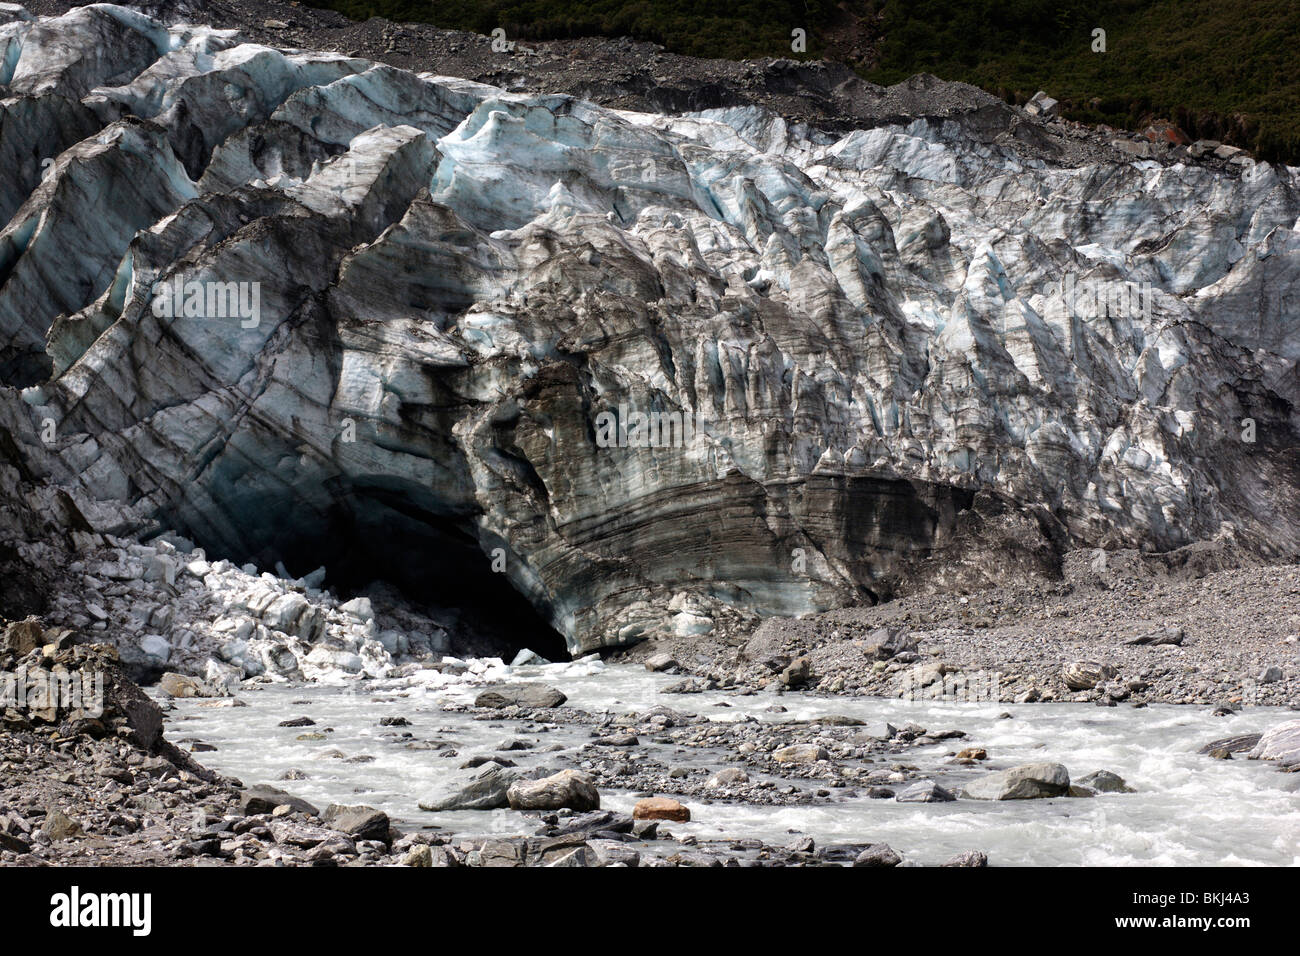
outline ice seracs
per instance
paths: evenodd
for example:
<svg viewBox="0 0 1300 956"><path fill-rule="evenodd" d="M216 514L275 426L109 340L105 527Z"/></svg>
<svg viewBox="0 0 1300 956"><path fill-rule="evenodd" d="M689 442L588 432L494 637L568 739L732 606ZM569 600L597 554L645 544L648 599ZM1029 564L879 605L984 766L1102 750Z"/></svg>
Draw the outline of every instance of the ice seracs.
<svg viewBox="0 0 1300 956"><path fill-rule="evenodd" d="M51 157L0 186L0 381L0 421L31 478L65 490L94 529L128 537L177 530L230 560L298 564L294 546L330 566L346 552L404 556L417 579L441 579L476 561L527 598L579 653L660 633L703 633L763 614L796 614L919 588L1051 572L1064 546L1173 548L1213 539L1266 558L1293 553L1300 536L1296 301L1300 271L1296 170L1278 165L1254 174L1143 160L1064 167L971 132L972 117L927 115L833 137L748 107L678 117L620 112L564 96L514 94L453 78L413 74L353 58L243 44L226 32L158 23L122 8L95 5L43 20L6 7L0 19L7 87L0 105L0 158L32 154L42 129L59 129ZM322 667L379 672L402 643L384 627L251 588L227 641L229 664L273 673ZM256 284L261 314L255 325L220 316L155 315L149 290L170 281ZM620 406L638 414L691 416L700 440L684 446L607 447L596 441L595 415ZM213 560L201 579L223 586L235 566ZM321 628L342 628L341 645L321 644Z"/></svg>

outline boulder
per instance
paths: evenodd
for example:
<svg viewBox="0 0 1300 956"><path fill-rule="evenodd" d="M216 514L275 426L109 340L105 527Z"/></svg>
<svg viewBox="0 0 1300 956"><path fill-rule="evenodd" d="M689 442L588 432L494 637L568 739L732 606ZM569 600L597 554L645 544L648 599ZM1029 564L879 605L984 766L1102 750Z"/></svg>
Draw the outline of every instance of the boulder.
<svg viewBox="0 0 1300 956"><path fill-rule="evenodd" d="M895 802L910 803L952 802L956 799L954 794L930 780L924 780L911 784L895 795Z"/></svg>
<svg viewBox="0 0 1300 956"><path fill-rule="evenodd" d="M29 617L24 620L11 623L6 626L3 633L3 650L17 657L24 656L32 651L42 647L44 643L44 631L38 619L34 617Z"/></svg>
<svg viewBox="0 0 1300 956"><path fill-rule="evenodd" d="M1135 793L1135 789L1127 785L1126 781L1118 775L1106 770L1099 770L1088 774L1075 782L1080 786L1089 788L1094 791L1104 793Z"/></svg>
<svg viewBox="0 0 1300 956"><path fill-rule="evenodd" d="M918 649L918 641L909 635L907 629L895 627L887 627L874 630L866 637L864 649L867 656L882 661L887 661L905 652L915 653Z"/></svg>
<svg viewBox="0 0 1300 956"><path fill-rule="evenodd" d="M591 779L578 771L567 769L550 776L534 780L519 779L507 789L507 801L512 810L549 810L568 809L580 811L600 809L600 797Z"/></svg>
<svg viewBox="0 0 1300 956"><path fill-rule="evenodd" d="M667 653L656 653L647 658L644 662L645 670L653 672L665 671L678 666L678 663L672 655Z"/></svg>
<svg viewBox="0 0 1300 956"><path fill-rule="evenodd" d="M598 810L580 813L561 821L554 829L554 836L561 836L596 832L617 833L632 833L636 823L630 814L607 810Z"/></svg>
<svg viewBox="0 0 1300 956"><path fill-rule="evenodd" d="M297 847L310 848L325 843L335 837L335 833L325 827L288 820L281 817L269 822L268 827L274 840L279 843Z"/></svg>
<svg viewBox="0 0 1300 956"><path fill-rule="evenodd" d="M712 775L706 782L706 787L713 789L748 783L750 778L743 769L736 767L729 767L721 770Z"/></svg>
<svg viewBox="0 0 1300 956"><path fill-rule="evenodd" d="M665 820L675 822L687 822L692 818L689 808L674 799L663 797L652 797L638 800L633 809L633 816L635 820Z"/></svg>
<svg viewBox="0 0 1300 956"><path fill-rule="evenodd" d="M430 846L426 844L416 844L406 855L403 859L403 865L410 867L428 868L433 866L433 855Z"/></svg>
<svg viewBox="0 0 1300 956"><path fill-rule="evenodd" d="M321 818L334 829L342 832L355 839L387 842L389 838L390 822L387 814L370 806L360 805L344 805L330 804Z"/></svg>
<svg viewBox="0 0 1300 956"><path fill-rule="evenodd" d="M1250 753L1249 758L1277 762L1284 768L1300 767L1300 720L1293 720L1274 727L1265 732Z"/></svg>
<svg viewBox="0 0 1300 956"><path fill-rule="evenodd" d="M795 764L815 763L820 760L829 760L829 753L823 748L814 744L796 744L777 749L771 753L772 759L780 763Z"/></svg>
<svg viewBox="0 0 1300 956"><path fill-rule="evenodd" d="M940 866L953 868L957 867L972 868L988 867L988 858L983 852L975 850L962 851L945 862Z"/></svg>
<svg viewBox="0 0 1300 956"><path fill-rule="evenodd" d="M168 697L177 698L209 698L222 695L214 688L197 678L172 672L168 672L163 674L159 682L159 691Z"/></svg>
<svg viewBox="0 0 1300 956"><path fill-rule="evenodd" d="M524 839L515 838L486 841L477 851L469 853L466 858L466 864L470 866L497 867L518 867L526 865L528 856L528 844Z"/></svg>
<svg viewBox="0 0 1300 956"><path fill-rule="evenodd" d="M557 689L534 683L495 685L480 693L474 702L477 707L498 708L517 706L525 708L553 708L562 705L568 698Z"/></svg>
<svg viewBox="0 0 1300 956"><path fill-rule="evenodd" d="M1212 755L1217 751L1222 751L1229 754L1250 752L1260 741L1263 735L1259 734L1246 734L1217 739L1206 744L1199 748L1197 754Z"/></svg>
<svg viewBox="0 0 1300 956"><path fill-rule="evenodd" d="M638 867L640 862L641 854L623 841L608 839L590 839L587 846L595 853L601 865L610 865L621 863L629 867Z"/></svg>
<svg viewBox="0 0 1300 956"><path fill-rule="evenodd" d="M1024 108L1026 112L1033 116L1038 116L1045 119L1057 117L1059 110L1059 101L1040 90L1026 103Z"/></svg>
<svg viewBox="0 0 1300 956"><path fill-rule="evenodd" d="M865 726L865 721L858 718L847 715L839 714L828 714L817 717L812 722L827 727L856 727Z"/></svg>
<svg viewBox="0 0 1300 956"><path fill-rule="evenodd" d="M963 795L971 799L990 800L1034 799L1067 795L1070 788L1070 779L1067 769L1059 763L1042 762L1019 766L991 774L969 784L964 788Z"/></svg>
<svg viewBox="0 0 1300 956"><path fill-rule="evenodd" d="M0 830L0 849L14 853L23 854L30 852L31 846L28 842L18 837Z"/></svg>
<svg viewBox="0 0 1300 956"><path fill-rule="evenodd" d="M476 768L464 771L451 771L432 791L417 803L421 809L429 811L481 810L505 809L509 806L508 792L511 786L520 776L519 771L507 768L496 762L487 762Z"/></svg>
<svg viewBox="0 0 1300 956"><path fill-rule="evenodd" d="M1151 158L1156 154L1152 142L1145 140L1116 139L1111 141L1111 145L1122 153L1135 158Z"/></svg>
<svg viewBox="0 0 1300 956"><path fill-rule="evenodd" d="M743 660L761 664L772 671L779 671L789 663L790 659L788 636L779 628L776 621L767 621L760 625L742 648L739 654Z"/></svg>
<svg viewBox="0 0 1300 956"><path fill-rule="evenodd" d="M599 866L600 862L595 852L588 847L583 846L567 851L544 865L548 867L592 867Z"/></svg>
<svg viewBox="0 0 1300 956"><path fill-rule="evenodd" d="M640 743L639 738L632 734L626 733L617 733L595 738L590 742L594 745L610 747L623 748L635 746L639 746Z"/></svg>
<svg viewBox="0 0 1300 956"><path fill-rule="evenodd" d="M240 797L240 808L245 815L271 814L278 806L289 806L295 811L311 816L316 816L320 813L317 808L306 801L280 789L266 785L256 785L244 790Z"/></svg>
<svg viewBox="0 0 1300 956"><path fill-rule="evenodd" d="M791 689L801 688L809 684L813 679L812 660L806 656L800 656L793 661L781 672L780 679L785 686Z"/></svg>
<svg viewBox="0 0 1300 956"><path fill-rule="evenodd" d="M1063 668L1062 676L1068 688L1076 691L1093 689L1099 684L1116 676L1119 671L1113 666L1092 661L1076 661L1068 664Z"/></svg>
<svg viewBox="0 0 1300 956"><path fill-rule="evenodd" d="M73 838L82 834L82 827L78 822L58 809L52 809L47 814L41 828L53 841L60 841Z"/></svg>
<svg viewBox="0 0 1300 956"><path fill-rule="evenodd" d="M872 867L883 868L896 867L902 862L902 858L888 845L883 843L869 846L860 853L854 861L853 867Z"/></svg>
<svg viewBox="0 0 1300 956"><path fill-rule="evenodd" d="M1174 626L1159 629L1125 642L1131 646L1181 646L1185 638L1184 628Z"/></svg>

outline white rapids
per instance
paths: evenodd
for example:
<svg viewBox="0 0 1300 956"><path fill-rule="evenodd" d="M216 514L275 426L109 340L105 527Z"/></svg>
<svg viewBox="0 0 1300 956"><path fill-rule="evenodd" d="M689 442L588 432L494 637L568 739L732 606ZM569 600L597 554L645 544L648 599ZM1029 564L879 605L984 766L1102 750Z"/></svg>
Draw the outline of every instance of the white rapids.
<svg viewBox="0 0 1300 956"><path fill-rule="evenodd" d="M965 730L962 746L985 747L997 768L1044 759L1063 762L1075 778L1102 768L1122 775L1138 792L1085 799L907 804L857 797L819 805L771 806L685 798L694 820L672 826L673 835L709 840L745 838L783 846L798 832L819 842L887 842L912 862L937 864L966 849L982 849L994 865L1300 865L1300 779L1253 760L1215 761L1195 752L1211 739L1262 731L1287 717L1281 709L1256 707L1228 717L1212 717L1208 708L1165 705L1107 708L1083 704L958 703L762 694L741 697L725 691L666 697L657 691L675 679L627 666L606 667L590 659L572 664L508 669L490 663L488 675L542 681L568 694L568 705L593 713L621 714L662 704L718 720L784 721L837 713L866 720ZM344 686L274 685L239 693L247 708L214 707L197 700L176 701L168 720L170 740L198 739L219 749L198 755L207 766L250 783L273 783L318 804L363 802L383 810L407 829L432 825L471 835L531 833L535 824L512 811L433 813L418 810L417 800L454 762L437 756L443 743L465 755L490 752L517 733L517 722L441 710L442 703L467 703L483 685L460 680L437 686L404 680L382 680ZM590 724L559 725L545 733L538 750L509 753L523 767L547 760L546 745L580 746L590 739ZM903 760L923 765L939 763L953 741L909 751ZM631 811L634 793L602 789L603 807ZM722 748L672 756L675 763L722 762ZM302 730L278 727L280 721L306 714L318 724ZM404 729L378 726L383 715L404 715L413 725ZM278 782L290 767L305 771L309 779ZM328 729L324 740L298 740L300 734ZM434 749L410 749L410 741L440 741ZM772 714L766 708L779 701L786 713ZM346 762L352 756L372 756L370 762Z"/></svg>

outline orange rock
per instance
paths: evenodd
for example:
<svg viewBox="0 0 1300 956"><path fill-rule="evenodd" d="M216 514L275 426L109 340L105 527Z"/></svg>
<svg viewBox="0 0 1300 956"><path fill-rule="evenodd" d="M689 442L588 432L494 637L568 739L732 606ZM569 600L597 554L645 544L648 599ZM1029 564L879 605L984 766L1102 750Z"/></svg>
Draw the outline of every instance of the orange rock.
<svg viewBox="0 0 1300 956"><path fill-rule="evenodd" d="M691 819L690 811L687 807L673 799L661 797L656 797L639 800L634 806L633 817L638 820L666 820L676 822L687 822Z"/></svg>
<svg viewBox="0 0 1300 956"><path fill-rule="evenodd" d="M1175 145L1187 145L1191 143L1190 137L1180 128L1168 120L1156 120L1143 131L1143 135L1149 140L1153 142L1165 141Z"/></svg>

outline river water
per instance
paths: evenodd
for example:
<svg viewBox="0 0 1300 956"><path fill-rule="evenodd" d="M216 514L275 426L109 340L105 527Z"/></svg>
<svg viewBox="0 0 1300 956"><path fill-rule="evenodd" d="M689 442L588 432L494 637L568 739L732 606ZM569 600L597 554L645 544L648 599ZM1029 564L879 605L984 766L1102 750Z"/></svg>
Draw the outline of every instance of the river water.
<svg viewBox="0 0 1300 956"><path fill-rule="evenodd" d="M402 733L468 754L492 752L500 742L520 735L518 721L473 719L471 714L443 711L442 703L471 702L485 679L540 680L565 692L570 706L590 712L639 713L661 704L717 720L785 721L833 714L967 732L960 745L985 747L995 769L1044 759L1064 763L1074 779L1099 768L1118 773L1139 792L1084 799L908 804L857 797L822 805L772 806L690 800L693 822L670 825L674 836L696 835L699 839L752 838L783 846L798 832L824 843L887 842L911 861L936 864L965 849L981 849L1000 865L1300 865L1300 774L1284 774L1259 761L1210 759L1194 752L1211 739L1260 731L1296 716L1293 711L1251 707L1234 716L1213 718L1208 707L1161 705L1101 708L1088 704L959 703L820 696L797 693L740 696L724 691L669 697L657 691L678 678L591 661L510 669L494 661L473 663L480 674L458 679L427 671L419 679L243 688L238 695L247 707L213 707L196 700L178 701L168 717L169 740L196 738L219 749L197 754L203 764L249 783L272 783L323 807L329 803L366 803L386 811L402 827L437 825L462 833L528 834L533 827L515 811L432 813L419 810L418 800L448 767L460 764L429 749L413 749ZM559 725L539 738L544 746L578 747L591 739L588 725ZM953 741L907 752L908 763L940 762ZM602 806L631 811L634 795L602 787ZM724 752L706 750L672 758L721 769ZM554 757L553 753L520 751L507 754L522 767ZM279 721L305 715L317 721L316 727L281 729ZM380 718L393 714L412 721L408 728L380 727ZM309 779L279 782L290 768L303 770ZM297 740L297 736L332 728L324 740ZM779 700L786 713L768 711Z"/></svg>

